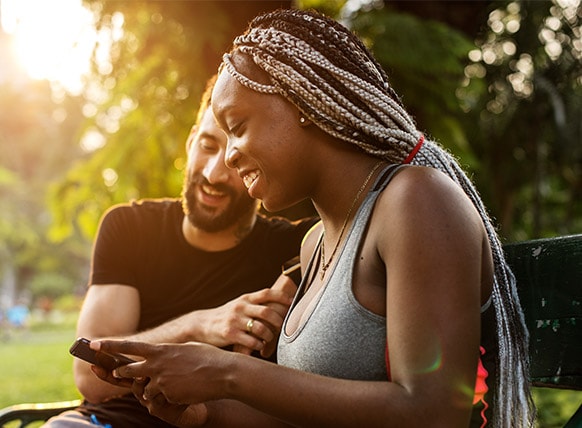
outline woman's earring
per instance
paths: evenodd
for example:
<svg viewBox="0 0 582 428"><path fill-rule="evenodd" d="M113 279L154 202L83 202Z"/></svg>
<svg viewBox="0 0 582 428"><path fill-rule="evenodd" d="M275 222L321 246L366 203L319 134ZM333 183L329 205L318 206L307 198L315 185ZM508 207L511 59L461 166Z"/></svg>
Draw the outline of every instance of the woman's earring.
<svg viewBox="0 0 582 428"><path fill-rule="evenodd" d="M306 122L306 118L302 116L300 116L299 120L301 124L304 124Z"/></svg>

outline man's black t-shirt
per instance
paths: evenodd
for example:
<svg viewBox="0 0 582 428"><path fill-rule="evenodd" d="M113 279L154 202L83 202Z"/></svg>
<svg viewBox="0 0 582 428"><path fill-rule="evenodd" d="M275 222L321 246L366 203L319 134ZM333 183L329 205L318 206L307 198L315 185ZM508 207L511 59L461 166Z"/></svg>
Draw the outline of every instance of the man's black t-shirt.
<svg viewBox="0 0 582 428"><path fill-rule="evenodd" d="M243 294L271 286L281 272L281 264L298 254L302 238L315 221L314 219L292 222L279 218L266 218L259 215L251 233L236 247L225 251L207 252L193 247L187 243L182 232L183 211L181 201L176 199L156 199L115 206L104 215L94 247L90 282L91 286L118 284L133 286L139 290L141 313L138 330L149 329L191 311L219 306ZM95 415L102 424L109 423L115 428L132 427L163 427L170 426L152 416L129 394L97 405L86 403L79 409L86 415Z"/></svg>

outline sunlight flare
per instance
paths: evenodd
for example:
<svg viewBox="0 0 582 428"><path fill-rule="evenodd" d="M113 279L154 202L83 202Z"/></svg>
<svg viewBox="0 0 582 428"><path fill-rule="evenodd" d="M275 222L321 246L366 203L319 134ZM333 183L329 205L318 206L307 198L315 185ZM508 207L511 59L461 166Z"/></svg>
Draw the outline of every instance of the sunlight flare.
<svg viewBox="0 0 582 428"><path fill-rule="evenodd" d="M71 92L79 92L82 86L82 76L89 72L91 53L96 41L96 35L92 13L82 5L82 0L62 0L56 1L34 0L0 0L2 25L5 32L10 35L15 56L23 70L33 79L45 79L58 82Z"/></svg>

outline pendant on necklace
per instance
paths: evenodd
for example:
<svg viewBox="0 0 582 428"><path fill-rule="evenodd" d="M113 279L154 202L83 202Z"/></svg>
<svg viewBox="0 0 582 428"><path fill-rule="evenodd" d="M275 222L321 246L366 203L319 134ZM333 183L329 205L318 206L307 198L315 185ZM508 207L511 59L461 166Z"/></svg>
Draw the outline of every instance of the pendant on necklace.
<svg viewBox="0 0 582 428"><path fill-rule="evenodd" d="M323 233L322 237L320 249L320 258L321 258L320 262L321 266L320 271L320 277L321 281L323 281L326 271L329 266L329 263L331 263L331 258L328 263L325 263L325 249L324 240L325 236Z"/></svg>

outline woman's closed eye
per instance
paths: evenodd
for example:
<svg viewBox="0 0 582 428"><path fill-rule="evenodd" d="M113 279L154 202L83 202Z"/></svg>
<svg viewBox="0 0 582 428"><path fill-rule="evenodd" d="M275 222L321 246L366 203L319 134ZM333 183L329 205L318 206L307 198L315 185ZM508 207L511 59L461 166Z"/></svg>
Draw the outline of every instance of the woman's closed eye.
<svg viewBox="0 0 582 428"><path fill-rule="evenodd" d="M234 137L239 137L243 134L244 130L244 123L242 122L238 122L240 123L237 123L233 126L228 128L228 133Z"/></svg>

